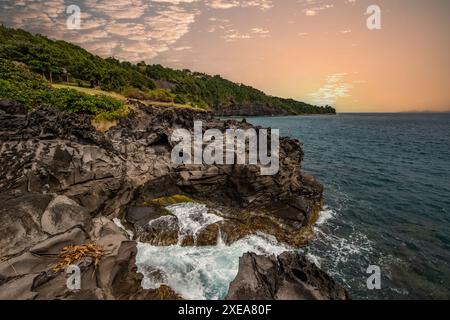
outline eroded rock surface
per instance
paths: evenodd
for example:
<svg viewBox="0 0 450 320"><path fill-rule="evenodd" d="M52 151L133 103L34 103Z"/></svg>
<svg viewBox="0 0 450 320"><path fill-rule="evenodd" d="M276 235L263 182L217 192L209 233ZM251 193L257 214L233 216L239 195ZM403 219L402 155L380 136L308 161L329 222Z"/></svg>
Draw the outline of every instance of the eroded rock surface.
<svg viewBox="0 0 450 320"><path fill-rule="evenodd" d="M240 259L239 270L238 274L231 284L226 299L231 300L348 300L350 297L347 291L324 272L312 263L307 260L305 256L292 252L285 252L277 257L273 256L259 256L253 253L244 254Z"/></svg>
<svg viewBox="0 0 450 320"><path fill-rule="evenodd" d="M0 298L39 299L68 298L117 299L140 299L179 298L168 286L151 291L141 289L140 284L142 277L136 273L135 263L136 245L125 231L117 227L111 220L116 218L133 231L137 240L157 245L170 245L178 243L180 227L176 217L167 213L164 206L153 200L177 194L184 195L221 211L223 219L199 231L196 237L188 236L183 239L183 245L215 245L219 231L229 244L257 231L274 235L280 241L296 246L305 245L311 238L311 225L315 222L322 200L322 186L311 177L301 173L302 145L294 139L282 138L280 142L280 172L273 176L261 176L259 166L228 165L175 165L170 158L173 143L169 140L174 129L181 128L192 130L194 120L203 120L203 129L251 128L249 124L232 120L222 121L215 119L207 112L184 109L153 107L130 101L134 106L129 116L104 133L97 131L91 124L89 116L64 113L54 109L38 109L29 113L18 105L7 102L0 104L0 224ZM51 270L62 247L91 242L101 244L107 252L96 268L89 259L80 262L85 287L79 292L69 292L65 286L66 276L63 272L55 273Z"/></svg>

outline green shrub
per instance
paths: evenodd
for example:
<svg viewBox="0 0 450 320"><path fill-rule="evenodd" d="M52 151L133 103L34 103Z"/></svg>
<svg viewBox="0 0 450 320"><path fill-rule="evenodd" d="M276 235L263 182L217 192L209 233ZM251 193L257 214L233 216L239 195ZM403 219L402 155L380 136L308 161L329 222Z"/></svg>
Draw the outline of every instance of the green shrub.
<svg viewBox="0 0 450 320"><path fill-rule="evenodd" d="M117 114L123 107L123 103L120 101L111 97L103 95L88 95L73 89L53 89L44 78L30 71L24 66L4 59L0 59L0 99L6 99L19 102L31 109L40 106L52 107L71 112L95 115L103 113L109 113L111 117Z"/></svg>
<svg viewBox="0 0 450 320"><path fill-rule="evenodd" d="M53 89L46 92L42 97L41 104L45 106L54 107L63 110L76 113L82 113L94 115L104 112L112 112L120 109L123 105L121 102L111 97L100 95L88 95L72 89Z"/></svg>
<svg viewBox="0 0 450 320"><path fill-rule="evenodd" d="M178 93L175 97L174 102L178 104L186 104L187 102L188 101L184 98L185 97L179 94Z"/></svg>
<svg viewBox="0 0 450 320"><path fill-rule="evenodd" d="M163 102L169 102L167 103L174 102L175 97L176 96L169 91L170 90L164 89L155 89L153 90L148 90L146 93L149 99L148 100Z"/></svg>
<svg viewBox="0 0 450 320"><path fill-rule="evenodd" d="M128 98L142 100L149 100L149 96L147 94L140 90L132 87L127 87L121 92L123 96L127 97Z"/></svg>

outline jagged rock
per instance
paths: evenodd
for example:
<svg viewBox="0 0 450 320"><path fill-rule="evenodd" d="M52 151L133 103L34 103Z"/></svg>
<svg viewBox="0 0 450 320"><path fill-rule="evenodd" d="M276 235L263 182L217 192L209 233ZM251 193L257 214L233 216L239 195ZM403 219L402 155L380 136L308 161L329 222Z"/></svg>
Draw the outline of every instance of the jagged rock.
<svg viewBox="0 0 450 320"><path fill-rule="evenodd" d="M122 300L133 299L180 299L180 297L167 286L152 290L146 290L141 287L143 276L136 271L135 259L137 250L135 241L128 241L125 234L111 221L101 216L93 222L92 238L85 232L77 227L62 234L50 237L37 245L24 254L0 263L0 299L118 299ZM57 272L52 270L58 259L58 254L65 245L78 245L92 240L105 248L105 255L100 261L98 265L94 267L92 259L87 258L74 263L80 267L81 273L81 290L70 290L67 286L67 276L64 270Z"/></svg>
<svg viewBox="0 0 450 320"><path fill-rule="evenodd" d="M125 214L125 218L128 222L132 224L137 228L145 228L151 220L154 220L163 216L170 215L170 212L159 206L151 204L139 206L130 206L126 208Z"/></svg>
<svg viewBox="0 0 450 320"><path fill-rule="evenodd" d="M3 112L9 114L26 114L27 112L27 108L23 105L17 102L8 100L0 99L0 112Z"/></svg>
<svg viewBox="0 0 450 320"><path fill-rule="evenodd" d="M176 244L178 242L179 226L177 217L170 215L165 215L167 216L162 216L149 222L143 231L143 232L139 238L141 241L149 243L153 245L162 246L167 246Z"/></svg>
<svg viewBox="0 0 450 320"><path fill-rule="evenodd" d="M0 291L3 297L27 299L79 299L112 299L179 298L167 286L153 291L140 290L141 275L137 274L134 262L136 243L128 240L129 236L110 220L118 217L135 232L137 239L160 245L170 245L178 242L178 221L160 206L149 205L151 201L162 196L182 194L224 210L224 221L205 228L194 237L188 234L181 245L212 245L217 241L219 231L229 244L249 234L261 231L275 236L278 240L296 246L304 245L310 238L310 230L321 204L323 188L319 183L301 173L302 147L298 141L286 138L280 139L280 172L273 176L261 176L259 166L227 165L180 165L172 163L170 153L174 143L169 140L174 129L181 128L192 130L194 120L203 120L203 129L252 128L250 124L233 120L223 121L213 118L211 113L184 108L155 107L131 101L134 105L129 116L104 132L97 131L92 125L89 116L65 113L52 108L40 108L26 114L17 106L6 106L0 114L0 232ZM96 268L88 261L80 262L85 288L78 292L68 292L65 283L66 275L62 272L55 274L49 269L57 260L58 250L69 244L79 244L83 242L96 242L105 247L105 256Z"/></svg>
<svg viewBox="0 0 450 320"><path fill-rule="evenodd" d="M294 252L285 252L277 257L273 256L259 256L253 253L246 253L240 258L239 265L239 272L235 279L231 282L226 299L231 300L345 300L350 299L348 292L328 275L306 259L306 257Z"/></svg>
<svg viewBox="0 0 450 320"><path fill-rule="evenodd" d="M84 243L88 237L84 230L78 227L69 230L64 233L52 236L34 246L28 251L18 256L9 259L0 263L0 288L1 296L5 299L28 299L35 298L40 294L35 289L37 279L41 278L43 274L52 274L51 268L57 261L59 253L63 247L70 245L78 245Z"/></svg>
<svg viewBox="0 0 450 320"><path fill-rule="evenodd" d="M7 198L8 195L0 196L0 201L3 197L2 205L0 208L0 256L7 256L16 254L47 238L47 234L42 229L40 225L41 217L53 197L52 195L48 195L29 193L15 198Z"/></svg>
<svg viewBox="0 0 450 320"><path fill-rule="evenodd" d="M51 237L41 242L30 248L29 252L33 254L40 255L48 256L52 255L57 256L62 249L67 246L74 245L79 245L85 242L88 237L85 231L79 227L76 227L72 229L60 234Z"/></svg>
<svg viewBox="0 0 450 320"><path fill-rule="evenodd" d="M51 234L55 234L69 229L74 226L79 225L83 226L86 230L90 230L90 216L87 210L79 205L74 201L64 196L58 196L51 201L41 217L41 227L44 232Z"/></svg>
<svg viewBox="0 0 450 320"><path fill-rule="evenodd" d="M213 246L217 244L218 240L221 235L221 227L219 223L213 223L215 224L211 224L204 228L200 230L196 238L195 245L200 246Z"/></svg>

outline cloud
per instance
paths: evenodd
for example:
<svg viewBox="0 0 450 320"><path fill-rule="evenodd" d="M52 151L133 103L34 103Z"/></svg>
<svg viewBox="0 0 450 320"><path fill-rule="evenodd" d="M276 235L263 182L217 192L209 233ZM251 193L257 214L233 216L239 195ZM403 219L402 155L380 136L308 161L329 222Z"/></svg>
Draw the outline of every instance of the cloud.
<svg viewBox="0 0 450 320"><path fill-rule="evenodd" d="M65 13L65 7L64 0L35 0L37 1L24 0L16 2L11 0L5 0L0 2L0 8L2 12L0 18L0 22L17 27L22 27L26 26L29 28L35 29L39 32L48 28L54 28L59 26L58 18Z"/></svg>
<svg viewBox="0 0 450 320"><path fill-rule="evenodd" d="M270 33L270 31L266 29L262 28L260 28L254 27L256 28L252 28L251 31L252 34L259 35L261 37L268 37Z"/></svg>
<svg viewBox="0 0 450 320"><path fill-rule="evenodd" d="M228 29L230 30L227 30L225 35L223 37L227 42L236 41L234 40L243 39L247 39L251 38L250 34L248 33L241 33L237 30L233 29Z"/></svg>
<svg viewBox="0 0 450 320"><path fill-rule="evenodd" d="M334 105L340 97L341 98L350 96L349 92L353 87L353 85L349 83L343 82L343 80L347 75L347 73L334 73L336 74L331 74L326 77L325 84L316 91L307 95L310 99L311 103L318 105Z"/></svg>
<svg viewBox="0 0 450 320"><path fill-rule="evenodd" d="M268 10L274 6L272 0L119 0L115 1L105 0L85 0L79 3L81 11L81 21L79 30L69 30L66 25L67 16L66 10L69 3L64 0L0 0L1 15L0 22L12 27L21 28L48 36L55 39L62 39L80 45L96 54L103 56L111 55L122 60L139 61L144 60L149 61L167 50L181 51L180 46L173 45L190 31L198 16L207 9L225 10L231 8L252 8L263 11ZM229 20L222 18L210 18L211 23L218 24L209 27L209 33L220 29L225 33L224 37L228 41L258 37L262 38L271 35L267 29L255 27L243 33L233 28Z"/></svg>
<svg viewBox="0 0 450 320"><path fill-rule="evenodd" d="M133 61L150 60L165 51L187 33L199 14L199 10L188 5L198 0L123 0L119 1L95 0L86 0L81 8L81 19L80 30L69 30L66 25L66 20L69 16L66 12L67 5L64 0L27 0L13 1L7 0L0 2L2 13L0 20L5 25L22 28L43 34L52 38L61 39L81 45L85 48L101 56L112 55L119 59Z"/></svg>
<svg viewBox="0 0 450 320"><path fill-rule="evenodd" d="M176 51L185 51L192 50L192 47L190 46L180 46L182 47L178 47L172 48Z"/></svg>
<svg viewBox="0 0 450 320"><path fill-rule="evenodd" d="M142 17L148 7L148 4L142 0L123 0L119 1L101 0L86 0L85 4L88 9L105 15L116 20L125 19L136 19Z"/></svg>
<svg viewBox="0 0 450 320"><path fill-rule="evenodd" d="M241 7L243 8L250 7L254 7L264 11L271 9L273 6L273 4L272 0L212 0L207 2L210 7L216 9L229 9L237 7Z"/></svg>
<svg viewBox="0 0 450 320"><path fill-rule="evenodd" d="M241 39L261 38L265 38L270 36L270 31L266 29L258 27L253 27L255 28L251 28L249 32L243 33L242 33L235 29L227 29L223 37L227 42L230 42Z"/></svg>
<svg viewBox="0 0 450 320"><path fill-rule="evenodd" d="M319 13L321 11L333 8L335 6L332 4L326 3L322 0L301 0L298 2L302 3L305 8L301 11L307 16L317 16Z"/></svg>

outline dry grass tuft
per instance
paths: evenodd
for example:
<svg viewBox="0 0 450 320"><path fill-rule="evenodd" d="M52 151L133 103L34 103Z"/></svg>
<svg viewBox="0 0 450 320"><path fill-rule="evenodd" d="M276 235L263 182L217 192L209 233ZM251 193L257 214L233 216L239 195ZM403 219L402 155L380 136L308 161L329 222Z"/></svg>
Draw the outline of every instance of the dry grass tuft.
<svg viewBox="0 0 450 320"><path fill-rule="evenodd" d="M67 246L63 248L59 255L59 260L57 264L52 268L54 272L58 272L63 269L70 265L75 263L87 257L90 257L94 259L94 266L96 267L104 253L103 247L94 243L90 243L76 246Z"/></svg>

